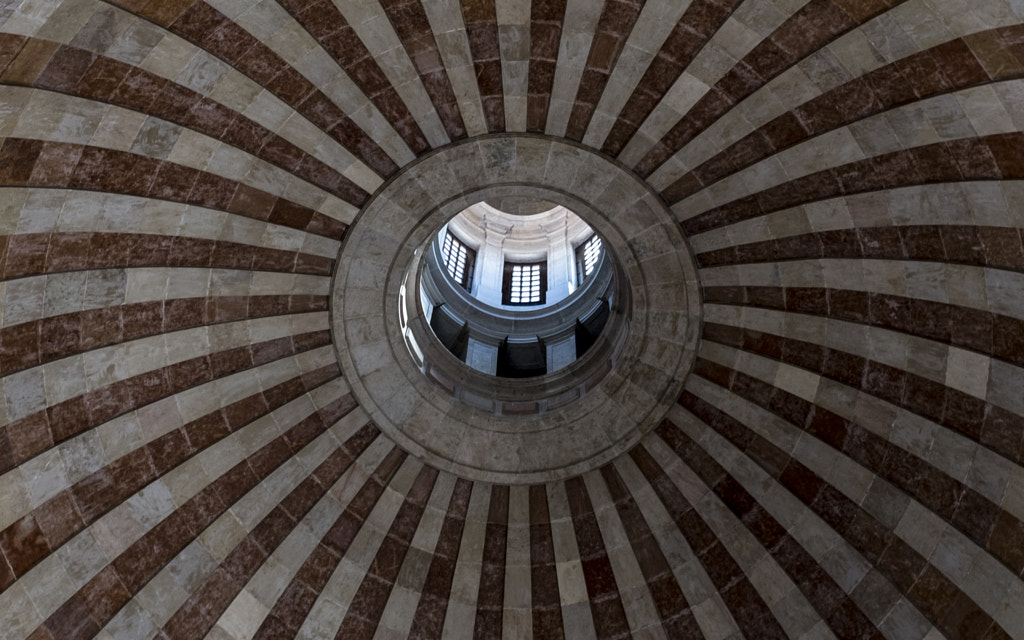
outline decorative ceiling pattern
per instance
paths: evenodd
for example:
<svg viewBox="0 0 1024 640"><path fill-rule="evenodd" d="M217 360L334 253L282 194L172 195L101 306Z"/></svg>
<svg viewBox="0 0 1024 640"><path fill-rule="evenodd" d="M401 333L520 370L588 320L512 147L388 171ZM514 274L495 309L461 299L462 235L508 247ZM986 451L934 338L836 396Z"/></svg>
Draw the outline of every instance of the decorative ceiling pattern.
<svg viewBox="0 0 1024 640"><path fill-rule="evenodd" d="M0 0L0 637L5 640L331 638L871 638L891 640L1024 638L1024 7L1016 0L110 0ZM332 340L329 293L341 244L363 205L404 166L453 142L490 134L525 132L578 143L644 178L671 207L696 259L703 300L702 341L684 391L660 425L627 453L583 475L544 484L488 484L435 469L399 448L371 422L339 369Z"/></svg>

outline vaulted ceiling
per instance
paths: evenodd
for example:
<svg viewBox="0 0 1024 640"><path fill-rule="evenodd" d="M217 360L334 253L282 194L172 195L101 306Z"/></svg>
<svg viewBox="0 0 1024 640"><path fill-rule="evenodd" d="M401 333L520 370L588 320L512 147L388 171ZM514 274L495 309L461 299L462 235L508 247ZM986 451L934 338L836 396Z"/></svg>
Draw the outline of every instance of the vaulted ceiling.
<svg viewBox="0 0 1024 640"><path fill-rule="evenodd" d="M216 0L0 0L0 639L456 638L1024 638L1024 4L1016 0ZM703 303L700 347L678 403L628 453L578 476L541 483L490 484L437 468L401 448L372 422L338 365L328 295L345 234L374 192L435 149L512 133L570 142L602 155L645 181L670 208L695 258Z"/></svg>

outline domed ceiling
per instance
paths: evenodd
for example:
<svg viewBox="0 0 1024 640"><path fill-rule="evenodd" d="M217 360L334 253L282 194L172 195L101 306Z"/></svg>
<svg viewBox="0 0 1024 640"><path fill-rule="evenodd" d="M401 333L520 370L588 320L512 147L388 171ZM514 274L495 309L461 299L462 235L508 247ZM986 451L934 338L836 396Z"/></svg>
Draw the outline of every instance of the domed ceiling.
<svg viewBox="0 0 1024 640"><path fill-rule="evenodd" d="M1024 3L1011 0L8 0L0 2L0 631L2 639L555 638L1024 639L1024 82ZM380 252L407 249L360 230L361 212L376 202L385 221L444 192L466 207L471 186L493 202L509 196L599 203L636 187L635 207L608 218L634 252L643 329L652 341L620 384L634 404L647 392L657 416L608 411L604 454L586 469L493 478L452 469L392 438L357 389L374 384L373 348L357 354L367 378L349 379L339 336L379 346L384 307L331 284L340 273L366 291L390 291ZM444 176L417 172L439 154L462 149L480 159ZM674 252L644 254L650 211L670 221L657 230ZM695 279L658 280L657 258L690 268ZM626 178L580 179L579 163L599 176L607 165ZM388 208L379 198L404 180L412 186ZM570 429L555 445L573 451Z"/></svg>

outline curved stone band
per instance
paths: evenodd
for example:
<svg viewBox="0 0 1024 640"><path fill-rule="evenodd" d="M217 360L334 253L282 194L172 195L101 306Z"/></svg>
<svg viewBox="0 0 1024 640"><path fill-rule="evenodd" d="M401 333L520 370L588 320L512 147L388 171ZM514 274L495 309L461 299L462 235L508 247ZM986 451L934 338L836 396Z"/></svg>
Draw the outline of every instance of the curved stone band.
<svg viewBox="0 0 1024 640"><path fill-rule="evenodd" d="M453 144L413 162L378 190L354 222L341 249L331 300L332 325L339 362L355 396L380 428L404 448L435 466L472 479L508 483L535 483L573 476L607 462L626 451L659 422L677 398L694 359L701 314L699 290L691 253L670 211L644 181L607 158L561 140L535 135L499 134ZM407 348L398 315L405 277L418 258L418 251L446 221L476 201L508 197L538 198L566 206L582 217L600 234L620 263L629 317L609 364L589 361L579 366L602 369L603 377L577 399L556 410L522 416L488 412L460 403L445 389L425 377ZM464 376L479 375L497 391L507 381L474 373L466 366ZM571 368L568 375L587 375Z"/></svg>

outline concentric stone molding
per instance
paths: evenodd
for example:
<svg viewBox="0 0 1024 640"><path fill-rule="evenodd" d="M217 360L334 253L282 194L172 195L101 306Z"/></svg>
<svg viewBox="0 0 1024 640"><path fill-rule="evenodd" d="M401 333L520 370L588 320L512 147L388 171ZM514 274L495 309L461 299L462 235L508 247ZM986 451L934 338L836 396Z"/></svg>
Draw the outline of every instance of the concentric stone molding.
<svg viewBox="0 0 1024 640"><path fill-rule="evenodd" d="M557 639L1024 640L1024 184L1024 4L1019 0L330 0L0 0L0 638L7 640ZM374 271L376 243L336 259L354 219L386 181L467 137L522 131L567 139L570 151L599 164L608 158L642 177L673 212L697 263L702 299L699 348L681 394L661 422L625 454L579 476L533 485L474 481L426 463L377 429L341 374L329 309L334 274L343 266L383 292L389 272ZM350 330L387 338L383 297ZM543 157L544 171L567 171L557 189L579 196L570 165ZM460 186L470 170L442 168ZM523 189L515 174L494 192Z"/></svg>
<svg viewBox="0 0 1024 640"><path fill-rule="evenodd" d="M448 147L418 160L381 188L356 219L342 248L332 292L332 323L339 361L357 399L382 430L405 449L440 468L478 480L513 483L532 483L570 477L601 465L628 450L659 422L678 395L693 361L700 323L700 304L695 267L685 241L665 204L635 175L583 147L541 136L509 134L483 137ZM621 264L628 321L612 354L610 370L581 397L558 410L536 415L494 415L455 401L447 391L425 377L407 349L399 321L399 302L410 265L420 258L418 250L445 221L476 201L511 196L538 198L565 205L580 215L600 233ZM560 376L585 375L603 364L584 357ZM508 383L492 379L495 393ZM559 378L549 380L558 389Z"/></svg>

